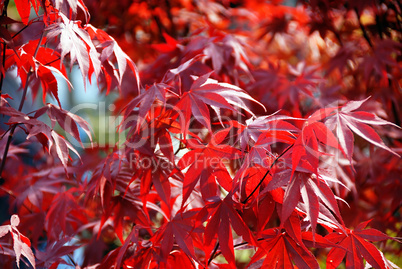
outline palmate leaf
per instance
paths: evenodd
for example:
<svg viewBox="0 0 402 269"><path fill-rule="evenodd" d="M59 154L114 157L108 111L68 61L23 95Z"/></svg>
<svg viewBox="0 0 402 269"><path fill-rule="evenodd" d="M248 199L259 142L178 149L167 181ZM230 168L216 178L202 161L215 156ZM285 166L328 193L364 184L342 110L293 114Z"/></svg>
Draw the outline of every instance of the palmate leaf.
<svg viewBox="0 0 402 269"><path fill-rule="evenodd" d="M190 122L191 115L205 127L211 130L210 114L207 105L214 109L220 121L221 121L221 117L219 109L226 109L236 111L235 107L243 109L253 115L254 115L244 101L245 100L251 101L261 105L262 107L264 106L254 99L239 87L226 83L221 83L208 77L212 74L208 73L195 79L189 91L184 92L176 106L181 112L182 115L180 119L185 127L184 132L185 136L188 132L188 122Z"/></svg>
<svg viewBox="0 0 402 269"><path fill-rule="evenodd" d="M61 12L63 12L66 16L70 16L75 17L77 14L78 8L79 8L83 11L86 18L88 19L89 15L87 8L82 0L51 0L51 2L55 8Z"/></svg>
<svg viewBox="0 0 402 269"><path fill-rule="evenodd" d="M325 238L329 241L342 247L343 248L333 248L327 256L326 267L330 269L334 269L337 268L346 255L346 267L353 269L360 269L364 268L363 258L371 265L375 268L383 269L390 268L388 265L388 261L384 258L382 253L370 242L387 240L392 238L375 229L367 229L363 230L368 224L371 220L358 224L355 230L351 230L347 229L347 233L334 232L327 235Z"/></svg>
<svg viewBox="0 0 402 269"><path fill-rule="evenodd" d="M400 56L402 47L401 43L396 41L390 40L380 40L377 41L372 55L365 55L359 67L362 71L365 81L369 82L371 77L387 78L389 70L388 67L391 66L397 66L397 62L393 59L394 55Z"/></svg>
<svg viewBox="0 0 402 269"><path fill-rule="evenodd" d="M197 260L195 253L193 241L191 234L202 230L199 228L195 228L195 217L199 210L197 209L194 210L190 210L183 212L183 210L179 210L174 217L173 217L162 226L154 235L150 240L152 241L154 245L160 245L161 250L162 260L166 260L171 252L173 247L174 241L180 247L183 252L193 259Z"/></svg>
<svg viewBox="0 0 402 269"><path fill-rule="evenodd" d="M15 0L15 4L18 12L21 18L21 21L26 25L28 24L30 12L31 7L30 6L30 2L25 0Z"/></svg>
<svg viewBox="0 0 402 269"><path fill-rule="evenodd" d="M249 119L243 124L235 120L227 122L232 126L237 129L237 137L236 142L238 142L242 151L244 151L247 146L256 146L256 144L258 148L263 148L273 143L289 141L290 138L284 140L283 137L287 133L289 137L293 134L290 132L299 132L300 130L290 123L285 120L300 120L304 121L304 119L291 117L290 116L278 115L278 111L268 116L253 117Z"/></svg>
<svg viewBox="0 0 402 269"><path fill-rule="evenodd" d="M311 252L303 245L296 241L286 232L281 232L278 228L274 228L263 231L264 241L260 242L261 246L253 256L247 268L258 268L253 265L258 264L259 268L269 268L282 269L295 268L294 264L299 268L314 268L318 269L319 267L318 263ZM257 263L264 258L263 263Z"/></svg>
<svg viewBox="0 0 402 269"><path fill-rule="evenodd" d="M354 144L354 139L352 131L367 141L398 156L400 156L384 144L384 143L378 134L369 125L390 125L401 128L390 122L384 120L371 113L363 111L354 111L370 98L367 99L359 101L351 101L342 107L339 111L335 111L334 115L329 116L326 120L325 124L332 130L336 130L337 137L341 146L344 151L347 158L352 163L353 150Z"/></svg>
<svg viewBox="0 0 402 269"><path fill-rule="evenodd" d="M185 154L178 162L178 167L183 170L184 168L189 167L185 174L183 185L183 194L182 207L194 189L197 183L200 182L201 192L204 200L217 195L218 187L217 180L221 187L230 192L232 185L232 179L223 161L224 159L228 160L241 158L240 157L244 154L235 148L229 145L221 145L222 140L226 137L228 130L225 130L215 135L215 137L206 145L205 145L194 139L188 139L187 144L193 149Z"/></svg>
<svg viewBox="0 0 402 269"><path fill-rule="evenodd" d="M45 220L45 225L47 234L51 240L57 241L61 235L73 236L75 233L74 227L86 224L87 222L87 217L84 208L79 205L76 200L73 193L77 188L72 188L67 191L58 193L54 196L50 207L47 213Z"/></svg>
<svg viewBox="0 0 402 269"><path fill-rule="evenodd" d="M289 71L288 78L284 80L281 80L280 88L279 90L275 88L273 90L278 92L278 96L279 106L282 107L289 101L291 105L292 105L298 108L303 99L307 97L314 100L314 92L316 87L321 79L317 74L318 67L314 66L307 66L305 63L301 62L295 67L289 65L288 68Z"/></svg>
<svg viewBox="0 0 402 269"><path fill-rule="evenodd" d="M37 118L46 113L49 117L51 121L52 127L54 129L56 121L67 133L71 135L83 146L79 132L78 127L79 125L86 134L90 140L92 147L92 141L91 128L89 124L82 118L66 110L64 110L57 106L49 103L47 105L41 108L36 111L34 117Z"/></svg>
<svg viewBox="0 0 402 269"><path fill-rule="evenodd" d="M317 170L320 156L326 154L319 151L320 146L329 146L333 148L338 149L342 151L342 149L333 133L328 129L326 125L318 120L324 116L320 116L320 111L318 111L308 118L308 120L304 124L301 132L295 142L292 151L292 173L296 170L299 165L308 170L317 174ZM330 111L337 109L335 108L331 108Z"/></svg>
<svg viewBox="0 0 402 269"><path fill-rule="evenodd" d="M53 268L61 264L66 264L62 257L66 255L70 254L80 247L79 245L69 245L69 243L74 238L65 237L47 245L44 252L38 250L36 253L36 256L38 260L38 265L41 269L42 267L49 268Z"/></svg>
<svg viewBox="0 0 402 269"><path fill-rule="evenodd" d="M58 95L58 82L56 79L55 75L57 75L67 83L68 87L73 88L67 77L66 69L60 60L60 54L51 48L42 47L46 42L46 38L42 38L41 44L39 44L39 40L32 40L17 49L6 61L6 69L16 65L21 81L21 87L26 87L25 82L26 84L30 69L32 71L36 79L33 79L30 84L34 99L40 91L40 83L42 87L42 93L43 103L45 103L47 95L49 94L54 97L61 107Z"/></svg>
<svg viewBox="0 0 402 269"><path fill-rule="evenodd" d="M24 185L17 189L18 196L15 201L15 205L20 208L24 202L28 199L30 203L37 207L37 208L41 208L43 201L44 196L48 193L55 194L61 191L60 184L63 183L67 183L68 181L64 179L55 179L47 178L43 179L41 178L36 181L31 181L29 185ZM32 174L31 177L35 177Z"/></svg>
<svg viewBox="0 0 402 269"><path fill-rule="evenodd" d="M14 1L18 12L21 18L21 21L26 25L28 24L29 20L30 13L31 9L31 4L34 9L36 13L38 13L39 5L38 0L16 0Z"/></svg>
<svg viewBox="0 0 402 269"><path fill-rule="evenodd" d="M231 191L222 201L219 197L214 197L214 201L209 203L204 209L202 209L199 215L199 219L203 221L207 211L208 211L209 220L205 228L204 239L205 246L211 246L218 238L220 248L223 255L226 259L231 267L235 269L235 259L233 242L232 227L236 234L241 235L245 241L249 242L251 245L258 246L258 242L253 235L236 210L236 205L234 200L233 202Z"/></svg>
<svg viewBox="0 0 402 269"><path fill-rule="evenodd" d="M203 48L202 54L204 54L203 61L210 60L212 63L212 67L217 74L227 73L231 75L235 81L236 85L238 84L239 70L243 71L248 77L252 79L249 68L250 62L245 50L245 44L236 36L228 34L224 36L219 36L219 33L215 33L215 36L209 38L199 37L193 40L193 44L189 45L186 49L196 51L202 43Z"/></svg>
<svg viewBox="0 0 402 269"><path fill-rule="evenodd" d="M147 87L142 93L130 101L124 109L125 111L125 121L128 123L132 118L132 113L135 108L138 107L138 116L135 117L137 123L135 129L139 131L140 126L142 125L148 112L151 110L152 106L156 100L162 101L163 105L166 103L166 95L167 89L171 87L167 84L161 83L156 83L151 86ZM153 116L155 115L150 115Z"/></svg>
<svg viewBox="0 0 402 269"><path fill-rule="evenodd" d="M61 50L61 62L68 53L70 56L70 66L72 67L74 62L78 62L84 82L84 86L87 78L91 79L92 74L95 74L96 78L98 78L101 71L101 64L98 53L93 43L89 34L81 26L81 22L69 20L65 15L59 13L61 20L59 23L52 24L46 28L47 34L47 38L50 39L60 36L60 40L58 48Z"/></svg>
<svg viewBox="0 0 402 269"><path fill-rule="evenodd" d="M3 97L2 100L3 104L0 108L0 114L11 116L7 124L11 125L14 124L24 124L28 135L27 138L36 137L39 142L43 145L43 147L49 151L54 147L56 151L57 156L60 160L67 174L67 168L69 156L69 149L79 157L78 153L72 145L62 136L57 133L50 127L35 117L31 117L10 107ZM51 120L58 121L62 127L66 129L66 131L72 135L80 142L76 121L85 131L90 133L86 122L80 117L49 104L49 105L39 110L36 116L38 117L47 111Z"/></svg>
<svg viewBox="0 0 402 269"><path fill-rule="evenodd" d="M322 179L320 175L317 176L313 174L297 171L293 174L290 168L274 174L271 181L266 186L262 193L276 189L287 184L283 200L282 209L280 215L282 224L287 220L301 200L302 199L305 205L308 218L311 223L313 234L315 234L316 226L320 216L320 218L324 218L336 226L342 228L343 222L339 225L334 216L335 216L340 220L342 220L339 208L335 196L325 180ZM323 211L323 208L321 203L331 210Z"/></svg>
<svg viewBox="0 0 402 269"><path fill-rule="evenodd" d="M107 86L107 93L110 91L112 84L111 78L114 78L117 82L120 88L123 82L123 77L130 72L134 75L136 83L137 90L140 91L140 82L139 73L135 64L125 52L121 48L115 40L103 30L96 28L88 23L85 27L85 29L89 34L92 40L96 40L102 44L97 45L97 49L101 49L100 56L100 60L102 65L102 69L105 73L106 80ZM117 71L114 64L117 64L118 69Z"/></svg>

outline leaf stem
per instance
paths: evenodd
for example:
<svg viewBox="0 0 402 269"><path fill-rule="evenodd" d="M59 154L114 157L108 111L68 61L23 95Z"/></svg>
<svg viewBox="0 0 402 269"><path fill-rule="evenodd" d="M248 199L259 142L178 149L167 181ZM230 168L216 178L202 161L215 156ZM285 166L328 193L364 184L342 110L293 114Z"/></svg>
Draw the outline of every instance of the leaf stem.
<svg viewBox="0 0 402 269"><path fill-rule="evenodd" d="M270 172L272 168L282 156L292 148L294 144L292 144L281 153L273 162L270 166L268 170L262 178L258 184L251 193L247 196L245 200L242 201L243 204L245 204L252 196L258 189L261 185Z"/></svg>

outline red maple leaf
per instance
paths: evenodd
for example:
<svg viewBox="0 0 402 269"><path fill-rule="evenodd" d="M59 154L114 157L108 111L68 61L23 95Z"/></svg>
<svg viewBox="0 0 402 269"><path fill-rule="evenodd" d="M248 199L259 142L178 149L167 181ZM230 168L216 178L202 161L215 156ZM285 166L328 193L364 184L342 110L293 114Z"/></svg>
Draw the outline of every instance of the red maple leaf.
<svg viewBox="0 0 402 269"><path fill-rule="evenodd" d="M80 21L71 21L66 16L59 12L61 22L52 24L47 29L47 38L52 39L60 36L60 42L58 47L61 52L61 62L68 53L70 56L70 66L72 67L74 62L77 61L84 81L84 86L87 76L90 80L93 73L98 79L101 69L101 64L98 53L94 45L88 32L83 29Z"/></svg>
<svg viewBox="0 0 402 269"><path fill-rule="evenodd" d="M235 268L235 261L233 241L232 229L245 240L251 244L257 246L258 244L250 230L239 215L236 209L236 204L232 198L231 192L222 200L218 197L214 197L212 202L209 202L200 212L198 217L201 221L205 221L205 216L209 219L205 228L204 239L204 244L207 246L214 246L212 245L218 238L221 252L231 266Z"/></svg>
<svg viewBox="0 0 402 269"><path fill-rule="evenodd" d="M331 130L335 130L340 144L348 160L352 163L353 150L354 144L354 139L352 131L367 141L396 155L400 156L386 146L378 134L369 125L392 125L398 128L398 126L390 122L384 120L376 116L375 114L363 111L353 111L357 109L370 98L367 99L359 101L351 101L344 105L340 110L336 111L326 119L326 124Z"/></svg>
<svg viewBox="0 0 402 269"><path fill-rule="evenodd" d="M363 258L372 266L376 268L390 268L388 262L380 251L370 242L377 241L381 241L390 239L394 239L377 230L372 228L363 230L371 220L358 224L355 230L347 229L347 233L335 232L328 234L325 238L331 242L342 247L343 248L334 248L328 253L326 265L329 269L337 268L346 255L346 267L359 269L364 267Z"/></svg>
<svg viewBox="0 0 402 269"><path fill-rule="evenodd" d="M208 77L212 74L208 73L195 79L190 89L181 96L179 101L176 105L183 115L180 119L185 127L184 132L185 137L188 132L188 124L190 121L191 115L205 127L211 130L210 113L207 105L214 109L220 121L221 119L219 109L226 109L236 111L235 107L243 109L253 115L253 114L243 100L248 100L260 104L239 87L226 83L221 83Z"/></svg>
<svg viewBox="0 0 402 269"><path fill-rule="evenodd" d="M178 162L178 167L182 169L189 167L185 174L183 185L183 195L182 206L183 206L199 181L200 183L201 192L204 199L208 199L210 197L216 196L218 190L216 180L225 190L229 191L232 187L232 179L223 161L224 159L228 160L241 158L242 154L239 150L229 145L221 145L222 140L226 137L228 130L224 130L214 136L212 140L206 145L204 145L195 139L188 139L187 142L188 146L193 149L185 154Z"/></svg>

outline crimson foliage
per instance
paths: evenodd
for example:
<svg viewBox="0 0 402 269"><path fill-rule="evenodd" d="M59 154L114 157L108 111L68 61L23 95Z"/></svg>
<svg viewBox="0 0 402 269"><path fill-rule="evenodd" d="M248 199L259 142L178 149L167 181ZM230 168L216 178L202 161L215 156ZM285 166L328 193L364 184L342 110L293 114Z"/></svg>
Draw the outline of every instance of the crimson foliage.
<svg viewBox="0 0 402 269"><path fill-rule="evenodd" d="M8 16L12 1L4 0L0 3L1 71L1 94L0 113L4 123L0 141L1 163L1 194L12 220L0 227L0 264L2 268L24 265L39 268L57 268L60 263L77 268L320 268L336 268L344 265L348 268L398 268L390 259L400 255L402 184L400 113L402 68L402 14L400 1L326 0L302 1L295 7L282 5L281 1L180 1L14 0L19 19L15 20ZM90 126L82 117L62 108L58 91L63 79L71 87L67 71L77 64L84 80L97 85L101 93L119 93L114 103L116 115L123 119L117 130L123 138L114 144L99 143ZM36 100L41 93L43 105L33 111L22 112L28 94ZM5 89L5 79L16 75L20 88ZM22 92L21 100L12 100L5 90ZM23 143L14 138L18 132L23 138ZM45 103L52 97L57 104Z"/></svg>

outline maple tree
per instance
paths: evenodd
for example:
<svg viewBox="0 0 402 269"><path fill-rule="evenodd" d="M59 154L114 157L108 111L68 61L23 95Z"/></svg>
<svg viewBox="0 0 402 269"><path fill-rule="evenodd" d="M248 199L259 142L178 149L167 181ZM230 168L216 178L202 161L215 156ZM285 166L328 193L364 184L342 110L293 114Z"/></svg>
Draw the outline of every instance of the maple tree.
<svg viewBox="0 0 402 269"><path fill-rule="evenodd" d="M402 170L401 92L402 70L402 4L395 0L298 1L296 6L283 5L282 1L234 0L173 1L2 0L0 22L0 115L2 122L0 133L0 187L1 205L9 214L0 227L0 267L57 268L61 264L77 268L280 268L399 268L401 262L402 192L401 176ZM85 87L95 84L103 95L115 94L113 115L122 119L115 131L121 134L116 143L102 143L84 118L63 108L59 91L63 82L72 91L76 90L70 80L70 72L76 64L79 68ZM27 112L28 95L39 105ZM9 88L6 79L16 81L18 88ZM14 101L8 93L20 93L20 99ZM14 7L14 16L8 15Z"/></svg>

